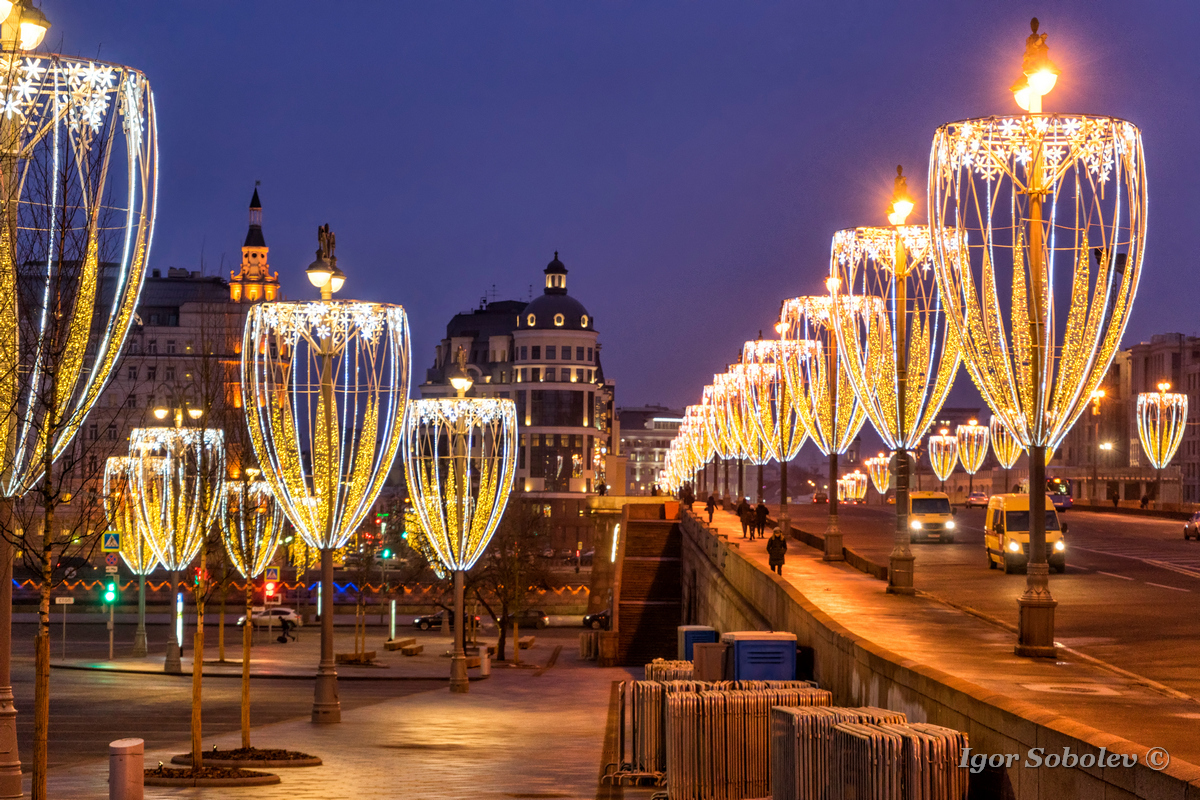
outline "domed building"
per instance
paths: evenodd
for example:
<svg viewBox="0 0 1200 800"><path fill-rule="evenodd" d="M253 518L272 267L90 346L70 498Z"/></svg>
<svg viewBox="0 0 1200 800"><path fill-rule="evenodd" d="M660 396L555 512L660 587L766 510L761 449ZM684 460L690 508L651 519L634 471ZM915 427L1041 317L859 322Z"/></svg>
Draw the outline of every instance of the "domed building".
<svg viewBox="0 0 1200 800"><path fill-rule="evenodd" d="M422 398L455 395L445 376L461 347L466 357L466 368L475 381L469 396L513 398L517 406L519 430L517 480L528 501L541 503L552 522L552 547L569 551L581 543L590 548L591 528L581 516L585 497L596 494L601 484L607 483L607 466L612 452L614 381L604 379L595 320L582 303L567 292L568 270L556 254L544 270L545 281L543 293L530 302L482 300L476 310L455 315L447 326L446 338L437 346L434 366L427 371L425 382L419 388Z"/></svg>

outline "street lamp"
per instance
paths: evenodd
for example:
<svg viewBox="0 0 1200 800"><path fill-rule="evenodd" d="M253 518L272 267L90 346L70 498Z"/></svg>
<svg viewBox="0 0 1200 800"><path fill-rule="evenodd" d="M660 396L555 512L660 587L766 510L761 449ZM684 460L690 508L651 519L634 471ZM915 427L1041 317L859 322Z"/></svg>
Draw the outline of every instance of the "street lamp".
<svg viewBox="0 0 1200 800"><path fill-rule="evenodd" d="M851 301L835 306L835 331L844 369L868 417L888 448L896 454L896 514L892 550L889 556L888 593L914 594L911 534L908 525L911 451L917 448L947 398L959 365L959 349L952 340L932 272L933 253L929 227L904 224L914 205L902 170L898 165L887 217L891 227L862 227L838 231L833 237L830 274Z"/></svg>
<svg viewBox="0 0 1200 800"><path fill-rule="evenodd" d="M1090 499L1093 506L1097 506L1099 497L1098 486L1098 454L1095 447L1099 442L1099 432L1101 417L1101 401L1106 397L1105 389L1095 389L1091 394L1092 437L1091 442L1093 446L1088 448L1092 469Z"/></svg>
<svg viewBox="0 0 1200 800"><path fill-rule="evenodd" d="M1156 468L1155 501L1161 506L1161 473L1175 455L1184 435L1188 409L1187 394L1170 392L1171 383L1164 381L1157 384L1158 391L1139 393L1137 401L1137 425L1140 442L1148 460Z"/></svg>
<svg viewBox="0 0 1200 800"><path fill-rule="evenodd" d="M404 456L406 480L427 540L439 560L454 576L455 616L450 691L464 694L469 688L464 642L464 575L484 552L504 511L512 487L518 450L516 407L511 399L464 397L413 400L406 421Z"/></svg>
<svg viewBox="0 0 1200 800"><path fill-rule="evenodd" d="M1034 19L1022 67L1027 83L1016 92L1031 114L995 116L949 123L938 129L932 144L929 192L939 288L967 368L990 409L1030 453L1030 551L1026 590L1019 600L1018 656L1055 657L1054 601L1050 593L1045 538L1045 456L1062 441L1099 387L1122 338L1141 273L1147 208L1146 175L1140 132L1129 122L1108 117L1041 113L1041 98L1053 85L1054 69ZM947 256L960 251L942 231L944 225L961 225L969 242L967 258ZM1053 292L1052 282L1070 291Z"/></svg>
<svg viewBox="0 0 1200 800"><path fill-rule="evenodd" d="M0 46L6 51L26 51L35 49L40 46L51 24L43 12L39 9L29 4L28 0L0 0L0 17L3 21L0 25Z"/></svg>
<svg viewBox="0 0 1200 800"><path fill-rule="evenodd" d="M831 277L826 284L831 294L796 298L784 301L779 321L787 324L787 336L794 341L810 341L816 343L812 357L799 359L794 363L785 361L785 372L789 391L810 438L829 459L829 484L834 487L838 479L838 456L848 450L866 420L866 410L855 391L847 370L840 365L835 313L855 313L856 306L854 298L839 293L838 278ZM838 504L836 489L830 495L828 522L825 537L825 560L843 560L842 536L838 524Z"/></svg>
<svg viewBox="0 0 1200 800"><path fill-rule="evenodd" d="M326 224L318 229L317 259L305 273L321 293L322 300L263 303L251 307L247 317L242 354L242 398L254 452L268 485L291 523L309 546L321 551L321 653L314 690L312 720L320 724L341 721L333 643L333 552L345 544L375 503L400 446L410 380L408 319L402 306L330 299L346 279L336 265L334 235Z"/></svg>

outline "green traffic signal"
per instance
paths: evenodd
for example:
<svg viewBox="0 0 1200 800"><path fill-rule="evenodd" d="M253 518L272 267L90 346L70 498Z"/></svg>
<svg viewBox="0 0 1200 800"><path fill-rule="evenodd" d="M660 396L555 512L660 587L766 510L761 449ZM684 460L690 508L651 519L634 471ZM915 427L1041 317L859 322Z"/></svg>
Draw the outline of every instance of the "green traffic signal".
<svg viewBox="0 0 1200 800"><path fill-rule="evenodd" d="M384 549L381 554L382 558L387 559L391 558L391 549Z"/></svg>
<svg viewBox="0 0 1200 800"><path fill-rule="evenodd" d="M105 603L111 604L115 602L117 597L117 589L115 581L109 581L106 585L103 597Z"/></svg>

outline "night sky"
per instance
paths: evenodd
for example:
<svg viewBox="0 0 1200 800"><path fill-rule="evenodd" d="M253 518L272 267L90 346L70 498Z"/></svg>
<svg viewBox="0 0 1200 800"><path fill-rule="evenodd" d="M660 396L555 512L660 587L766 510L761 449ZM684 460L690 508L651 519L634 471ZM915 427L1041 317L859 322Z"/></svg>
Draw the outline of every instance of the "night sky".
<svg viewBox="0 0 1200 800"><path fill-rule="evenodd" d="M913 189L923 187L932 133L944 121L1018 111L1007 88L1016 80L1030 16L1039 16L1061 76L1045 110L1096 113L1130 119L1143 130L1149 175L1150 210L1146 268L1126 339L1129 344L1167 330L1194 333L1200 274L1194 242L1200 185L1195 154L1200 110L1200 5L1193 3L1073 2L841 3L661 2L186 2L43 0L53 25L47 47L140 67L155 87L162 158L153 266L225 271L238 262L254 180L261 180L265 237L289 298L311 296L301 271L312 259L317 224L328 222L337 234L339 263L349 276L343 296L404 304L413 326L414 383L421 381L451 314L472 308L494 287L499 299L525 299L556 249L570 270L569 289L597 319L607 377L616 378L618 405L690 403L759 328L769 333L783 297L820 292L835 229L884 222L895 164L904 163ZM967 374L959 372L960 400L970 392ZM909 222L925 222L923 196Z"/></svg>

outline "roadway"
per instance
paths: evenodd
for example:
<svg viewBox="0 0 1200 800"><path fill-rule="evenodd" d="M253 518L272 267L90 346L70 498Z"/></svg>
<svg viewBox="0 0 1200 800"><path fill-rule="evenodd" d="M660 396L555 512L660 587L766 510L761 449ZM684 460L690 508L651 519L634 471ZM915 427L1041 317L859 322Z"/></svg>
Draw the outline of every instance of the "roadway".
<svg viewBox="0 0 1200 800"><path fill-rule="evenodd" d="M1182 540L1183 522L1072 510L1061 516L1068 525L1066 574L1050 573L1051 592L1059 604L1056 613L1056 638L1061 644L1200 699L1200 542ZM983 509L959 509L956 542L913 544L916 588L935 597L1015 625L1017 615L1016 598L1023 592L1025 574L1006 575L1002 570L988 570L983 543ZM845 545L878 564L887 564L894 528L894 506L840 506L840 523ZM824 532L828 506L792 506L792 525L817 534Z"/></svg>

